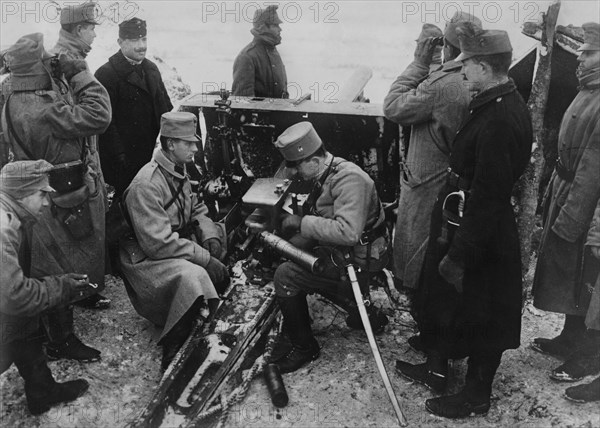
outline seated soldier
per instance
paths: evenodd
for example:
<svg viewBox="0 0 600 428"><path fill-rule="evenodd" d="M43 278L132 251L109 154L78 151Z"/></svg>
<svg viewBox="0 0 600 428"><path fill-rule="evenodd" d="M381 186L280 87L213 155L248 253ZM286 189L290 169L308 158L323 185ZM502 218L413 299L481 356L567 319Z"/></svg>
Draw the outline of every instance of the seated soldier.
<svg viewBox="0 0 600 428"><path fill-rule="evenodd" d="M0 276L0 325L2 332L0 343L0 373L4 373L14 362L23 379L28 408L32 414L37 415L46 412L53 405L74 400L88 389L89 383L82 379L60 383L54 380L42 348L42 337L38 334L40 314L47 309L66 305L92 294L87 275L74 273L36 278L29 277L31 258L31 228L40 216L43 208L49 205L47 193L55 190L50 186L47 173L53 166L44 160L31 161L19 161L7 164L0 173L0 236L2 248L2 268Z"/></svg>
<svg viewBox="0 0 600 428"><path fill-rule="evenodd" d="M364 292L368 292L368 277L380 272L387 263L389 238L383 208L378 196L373 180L355 164L329 154L310 122L301 122L292 126L281 134L275 144L285 158L287 167L293 169L302 180L314 182L313 190L304 206L308 208L308 216L289 215L283 219L281 228L284 235L292 233L291 241L305 250L316 246L334 248L342 252L351 251L351 261L360 269L358 276ZM275 290L284 320L284 324L293 348L276 361L282 373L292 372L318 357L320 351L319 346L312 334L306 294L316 292L334 301L349 312L348 325L354 328L362 328L351 286L342 265L329 264L322 274L316 275L291 262L285 262L278 267L274 276ZM387 318L370 305L368 309L370 321L375 332L381 332L387 323Z"/></svg>
<svg viewBox="0 0 600 428"><path fill-rule="evenodd" d="M138 313L155 324L164 327L158 343L163 345L162 368L166 369L188 335L198 314L201 297L210 307L218 298L217 291L222 291L228 284L228 270L219 260L223 249L218 226L206 216L208 210L193 191L184 164L193 161L200 140L196 133L196 117L190 112L167 112L161 116L160 142L161 147L154 152L153 159L140 170L124 194L124 200L130 219L134 234L121 242L120 258L129 296L134 307Z"/></svg>

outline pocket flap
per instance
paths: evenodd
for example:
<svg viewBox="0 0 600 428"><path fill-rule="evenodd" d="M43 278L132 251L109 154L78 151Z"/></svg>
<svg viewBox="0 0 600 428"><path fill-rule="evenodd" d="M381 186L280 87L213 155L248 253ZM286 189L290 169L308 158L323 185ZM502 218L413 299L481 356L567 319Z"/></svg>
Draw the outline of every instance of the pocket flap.
<svg viewBox="0 0 600 428"><path fill-rule="evenodd" d="M62 194L50 194L50 198L54 204L61 208L72 208L80 205L84 202L89 198L89 188L85 185L78 189L71 192L66 193Z"/></svg>

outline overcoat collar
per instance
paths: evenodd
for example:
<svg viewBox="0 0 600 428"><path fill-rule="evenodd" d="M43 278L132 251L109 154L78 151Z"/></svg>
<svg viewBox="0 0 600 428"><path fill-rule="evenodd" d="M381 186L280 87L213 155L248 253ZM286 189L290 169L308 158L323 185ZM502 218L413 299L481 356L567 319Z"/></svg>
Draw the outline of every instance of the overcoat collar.
<svg viewBox="0 0 600 428"><path fill-rule="evenodd" d="M509 78L508 82L495 86L489 89L483 91L475 96L472 100L469 106L470 110L475 110L492 101L500 99L504 96L517 90L513 80Z"/></svg>
<svg viewBox="0 0 600 428"><path fill-rule="evenodd" d="M129 83L147 92L150 92L144 79L142 79L136 71L134 66L130 63L120 50L110 58L109 61L118 75ZM149 61L145 58L140 65L146 74L147 75L149 71L148 67Z"/></svg>
<svg viewBox="0 0 600 428"><path fill-rule="evenodd" d="M187 175L185 165L181 166L177 165L169 159L167 157L165 153L162 149L157 149L154 153L154 159L160 167L174 177L180 180L185 179Z"/></svg>
<svg viewBox="0 0 600 428"><path fill-rule="evenodd" d="M37 218L28 210L24 206L7 194L3 192L0 192L0 205L5 206L14 212L22 224L32 224L36 222Z"/></svg>

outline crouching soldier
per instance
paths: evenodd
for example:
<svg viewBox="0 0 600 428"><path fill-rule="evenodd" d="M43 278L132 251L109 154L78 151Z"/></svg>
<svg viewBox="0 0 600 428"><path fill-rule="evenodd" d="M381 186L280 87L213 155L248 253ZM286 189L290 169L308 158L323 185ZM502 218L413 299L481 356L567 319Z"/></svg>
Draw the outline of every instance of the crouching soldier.
<svg viewBox="0 0 600 428"><path fill-rule="evenodd" d="M164 327L158 343L163 345L162 368L166 369L188 335L197 316L201 297L210 306L219 298L217 293L228 285L228 271L220 261L224 241L217 225L206 216L208 209L193 192L184 164L193 161L200 138L195 134L197 118L192 114L183 112L168 112L161 116L160 141L161 147L154 152L153 159L140 170L124 194L124 199L134 233L129 239L122 240L120 252L123 273L128 281L128 293L134 307L138 313L155 324Z"/></svg>
<svg viewBox="0 0 600 428"><path fill-rule="evenodd" d="M320 138L310 122L301 122L292 126L282 133L275 144L285 158L287 167L293 169L302 180L314 182L313 190L304 206L308 204L309 214L304 216L290 215L282 220L282 230L284 234L294 234L291 241L304 249L312 249L317 246L335 248L344 252L351 250L352 261L361 271L358 275L362 286L366 288L370 276L381 271L388 261L389 236L386 226L384 212L372 179L356 165L341 158L335 157L326 151ZM350 327L360 329L362 325L354 299L350 282L346 279L342 264L327 266L323 274L316 275L291 262L285 262L277 268L274 278L277 299L284 318L285 327L293 348L276 361L282 373L292 372L318 357L320 348L311 331L310 319L306 297L307 293L318 293L337 303L349 312L347 323ZM375 332L382 332L388 318L370 305L368 309L370 321Z"/></svg>
<svg viewBox="0 0 600 428"><path fill-rule="evenodd" d="M33 161L20 161L8 164L0 171L0 232L2 251L2 269L0 275L0 325L1 329L0 350L0 373L5 372L13 362L24 380L27 403L31 413L37 415L47 411L53 405L74 400L88 389L88 382L82 379L61 383L55 381L48 367L42 347L42 338L39 333L39 315L47 309L66 305L74 300L89 296L93 290L89 285L87 275L74 273L36 278L29 277L31 257L30 243L32 226L41 214L42 208L49 205L47 193L55 190L49 186L47 172L53 165L43 160Z"/></svg>

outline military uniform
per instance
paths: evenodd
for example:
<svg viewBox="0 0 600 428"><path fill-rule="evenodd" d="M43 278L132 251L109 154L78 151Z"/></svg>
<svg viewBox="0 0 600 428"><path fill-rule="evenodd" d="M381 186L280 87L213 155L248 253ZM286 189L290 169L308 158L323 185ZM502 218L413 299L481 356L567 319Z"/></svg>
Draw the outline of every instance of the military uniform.
<svg viewBox="0 0 600 428"><path fill-rule="evenodd" d="M461 72L462 64L453 60L448 61L440 68L430 73L428 64L415 60L408 67L393 83L384 101L384 115L390 120L403 126L411 126L410 139L406 161L401 165L400 186L400 196L394 240L394 276L401 281L404 286L413 289L417 288L427 246L432 209L439 191L445 182L448 163L453 141L460 126L468 115L468 106L473 93ZM478 19L467 14L462 15L458 13L448 24L445 31L447 40L458 46L458 41L454 30L459 23L469 20L480 23Z"/></svg>
<svg viewBox="0 0 600 428"><path fill-rule="evenodd" d="M287 77L285 67L276 47L280 42L280 38L265 30L265 25L277 25L282 23L276 12L277 6L272 5L256 11L253 21L253 28L251 32L254 36L254 40L239 53L234 62L233 73L232 95L277 98L288 98L287 85Z"/></svg>

